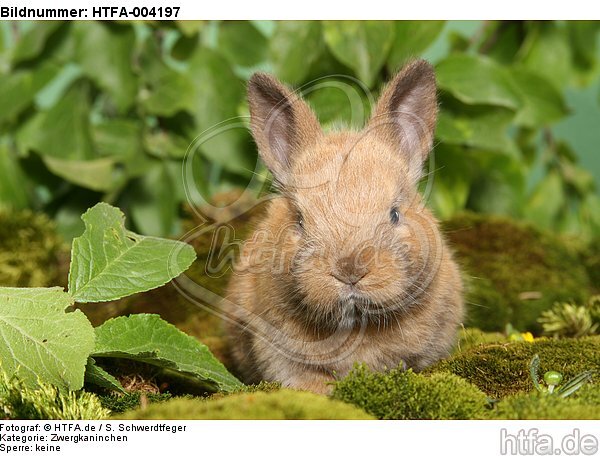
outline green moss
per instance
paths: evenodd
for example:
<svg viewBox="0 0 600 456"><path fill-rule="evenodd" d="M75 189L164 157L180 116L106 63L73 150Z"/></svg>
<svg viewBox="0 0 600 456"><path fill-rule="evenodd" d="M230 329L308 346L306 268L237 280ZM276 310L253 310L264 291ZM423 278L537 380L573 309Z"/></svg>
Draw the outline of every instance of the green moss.
<svg viewBox="0 0 600 456"><path fill-rule="evenodd" d="M461 265L466 279L468 312L467 325L477 327L486 331L501 331L509 322L520 331L528 330L538 333L541 329L537 319L543 310L549 309L554 302L572 300L582 302L588 298L592 290L587 270L582 263L578 249L557 236L507 218L466 213L445 222L443 227Z"/></svg>
<svg viewBox="0 0 600 456"><path fill-rule="evenodd" d="M104 419L109 415L109 411L104 408L96 395L86 392L62 392L52 385L41 383L37 389L32 389L24 386L20 381L15 378L9 379L4 373L0 378L0 419L71 420L83 420Z"/></svg>
<svg viewBox="0 0 600 456"><path fill-rule="evenodd" d="M540 419L567 419L571 420L580 419L600 419L600 404L591 402L582 397L574 397L562 398L556 395L549 394L545 394L535 391L531 393L521 393L507 398L496 404L493 410L489 413L489 417L495 419L523 419L527 420ZM596 386L595 390L599 390Z"/></svg>
<svg viewBox="0 0 600 456"><path fill-rule="evenodd" d="M582 387L570 397L575 398L579 400L583 403L590 405L600 406L600 385L596 384L589 384Z"/></svg>
<svg viewBox="0 0 600 456"><path fill-rule="evenodd" d="M27 287L43 287L58 284L58 267L63 244L56 232L54 223L44 214L34 213L28 210L18 211L3 209L0 212L0 286Z"/></svg>
<svg viewBox="0 0 600 456"><path fill-rule="evenodd" d="M462 328L459 333L459 338L455 348L454 353L461 353L467 351L471 348L476 346L494 343L506 342L507 338L504 334L497 332L485 332L477 328Z"/></svg>
<svg viewBox="0 0 600 456"><path fill-rule="evenodd" d="M244 393L265 392L272 392L280 390L282 387L280 383L276 382L261 381L260 383L252 385L243 385L237 389L236 393Z"/></svg>
<svg viewBox="0 0 600 456"><path fill-rule="evenodd" d="M144 400L148 403L152 403L163 402L171 399L172 397L170 393L163 393L159 394L153 393L143 393L139 392L136 392L121 394L114 393L105 395L100 395L99 398L102 406L114 413L121 413L138 408Z"/></svg>
<svg viewBox="0 0 600 456"><path fill-rule="evenodd" d="M269 393L277 391L282 389L281 383L275 382L262 381L257 384L247 385L243 385L231 392L218 392L211 395L211 399L216 399L234 394L264 392Z"/></svg>
<svg viewBox="0 0 600 456"><path fill-rule="evenodd" d="M363 365L358 365L341 381L336 382L333 397L342 401L354 404L380 419L474 419L482 416L488 402L486 396L474 386L457 376L445 373L440 373L429 376L424 376L408 370L396 369L381 373L373 372Z"/></svg>
<svg viewBox="0 0 600 456"><path fill-rule="evenodd" d="M440 361L425 372L443 372L455 374L469 381L491 397L498 398L523 392L529 392L533 387L529 374L529 363L535 353L540 356L540 373L552 370L561 372L564 376L565 381L583 371L597 369L600 364L600 336L593 336L576 339L537 339L533 342L515 342L475 347L465 352L459 353L448 359Z"/></svg>
<svg viewBox="0 0 600 456"><path fill-rule="evenodd" d="M262 392L235 394L215 399L175 399L159 404L152 404L143 410L139 410L115 417L119 419L374 419L370 415L351 405L322 396L307 392L282 389L271 393Z"/></svg>

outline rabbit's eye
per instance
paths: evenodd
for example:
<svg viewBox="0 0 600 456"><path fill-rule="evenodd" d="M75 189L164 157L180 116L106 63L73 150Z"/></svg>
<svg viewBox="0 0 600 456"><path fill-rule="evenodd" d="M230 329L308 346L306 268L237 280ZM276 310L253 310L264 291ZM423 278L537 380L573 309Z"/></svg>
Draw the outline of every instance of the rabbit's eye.
<svg viewBox="0 0 600 456"><path fill-rule="evenodd" d="M397 225L400 219L400 214L397 208L395 207L391 209L390 214L390 219L393 225Z"/></svg>
<svg viewBox="0 0 600 456"><path fill-rule="evenodd" d="M304 221L301 213L299 211L297 214L297 224L300 229L303 229L304 227Z"/></svg>

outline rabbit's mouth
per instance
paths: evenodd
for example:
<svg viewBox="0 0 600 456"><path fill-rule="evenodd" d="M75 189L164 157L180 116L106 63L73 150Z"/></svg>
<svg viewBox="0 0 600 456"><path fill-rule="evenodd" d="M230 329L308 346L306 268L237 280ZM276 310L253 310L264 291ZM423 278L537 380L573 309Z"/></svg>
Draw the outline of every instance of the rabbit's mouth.
<svg viewBox="0 0 600 456"><path fill-rule="evenodd" d="M341 318L341 322L343 326L347 327L366 322L371 320L382 313L384 309L376 302L364 294L356 291L351 291L345 296L339 299L338 303L340 310Z"/></svg>

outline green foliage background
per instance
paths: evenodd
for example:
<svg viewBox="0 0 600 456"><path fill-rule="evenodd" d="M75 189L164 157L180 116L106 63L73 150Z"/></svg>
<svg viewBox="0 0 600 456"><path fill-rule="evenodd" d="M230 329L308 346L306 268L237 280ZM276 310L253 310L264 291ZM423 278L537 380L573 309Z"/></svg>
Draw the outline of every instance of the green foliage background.
<svg viewBox="0 0 600 456"><path fill-rule="evenodd" d="M393 21L189 22L150 23L64 22L0 22L0 206L40 209L54 217L67 239L82 231L79 215L100 200L122 207L138 232L154 235L173 235L180 231L181 206L187 201L182 178L182 162L189 145L204 131L222 122L240 117L247 124L244 82L256 70L270 71L287 83L301 87L326 127L339 123L360 124L353 114L358 106L369 108L370 90L375 96L382 85L410 56L422 56L436 65L441 108L432 168L436 173L429 195L430 205L444 219L465 208L480 212L505 214L587 239L600 230L600 201L597 190L600 168L597 147L600 142L600 22L487 22ZM234 128L201 144L193 161L194 179L204 198L227 189L246 186L254 174L259 176L259 186L269 182L265 169L256 167L256 151L247 129ZM358 98L343 89L355 87Z"/></svg>

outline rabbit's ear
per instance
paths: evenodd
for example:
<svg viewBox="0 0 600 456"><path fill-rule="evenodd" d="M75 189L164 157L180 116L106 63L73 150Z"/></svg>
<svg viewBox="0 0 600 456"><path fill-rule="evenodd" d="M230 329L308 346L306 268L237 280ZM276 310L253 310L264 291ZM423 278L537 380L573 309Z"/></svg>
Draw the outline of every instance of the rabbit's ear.
<svg viewBox="0 0 600 456"><path fill-rule="evenodd" d="M385 88L375 108L368 127L383 140L404 154L409 162L420 170L423 162L427 157L432 147L437 113L437 100L435 76L433 67L427 62L423 60L416 60L406 65Z"/></svg>
<svg viewBox="0 0 600 456"><path fill-rule="evenodd" d="M277 180L284 182L286 174L298 150L315 143L322 131L315 115L304 101L273 77L264 73L255 73L248 82L248 96L251 118L251 127L253 136L258 146L260 155Z"/></svg>

